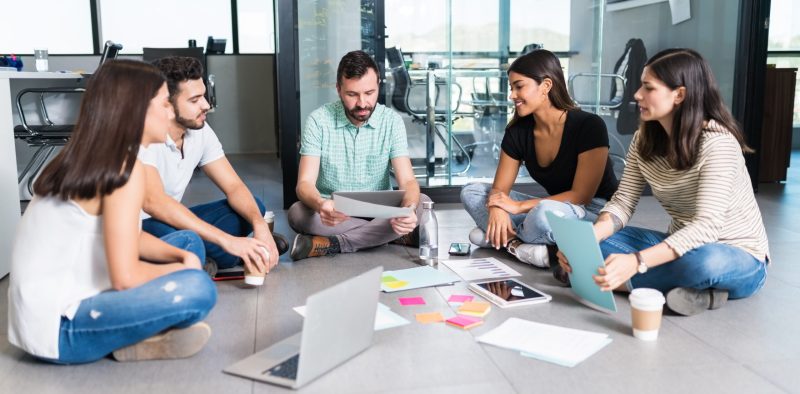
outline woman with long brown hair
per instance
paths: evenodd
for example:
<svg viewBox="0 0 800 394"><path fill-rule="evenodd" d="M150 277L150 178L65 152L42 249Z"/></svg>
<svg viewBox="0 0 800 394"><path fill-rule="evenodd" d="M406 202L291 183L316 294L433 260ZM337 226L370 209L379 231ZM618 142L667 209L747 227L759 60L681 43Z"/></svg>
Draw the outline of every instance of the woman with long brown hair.
<svg viewBox="0 0 800 394"><path fill-rule="evenodd" d="M641 124L631 143L619 189L604 208L594 227L607 265L593 279L605 291L653 288L666 293L666 305L678 314L692 315L720 307L730 298L744 298L754 294L765 284L769 251L766 234L742 153L750 151L737 124L723 103L710 67L700 54L690 49L669 49L656 54L646 63L642 77L642 86L634 96L640 106ZM654 195L672 219L668 232L626 226L646 185L650 186ZM559 254L562 270L570 272L569 263Z"/></svg>
<svg viewBox="0 0 800 394"><path fill-rule="evenodd" d="M68 143L44 170L34 184L35 194L19 224L13 250L9 294L9 342L42 360L63 364L91 362L112 353L119 361L187 357L202 349L210 334L210 328L202 321L216 301L216 289L201 267L205 253L198 234L186 231L158 239L140 230L140 213L143 203L145 182L142 164L136 159L139 147L165 140L167 123L174 115L168 100L167 86L161 73L153 66L139 61L118 60L105 63L89 80L73 135Z"/></svg>
<svg viewBox="0 0 800 394"><path fill-rule="evenodd" d="M577 109L568 93L560 62L553 53L545 50L535 50L516 59L509 68L510 98L515 104L514 117L507 127L501 146L502 151L493 184L475 183L467 185L461 191L461 201L478 226L470 234L470 241L482 247L506 248L521 261L539 267L549 267L554 239L545 212L551 211L561 216L594 221L599 210L616 190L617 182L609 158L609 141L606 127L601 117ZM511 190L520 168L524 164L532 178L546 190L548 196L535 197Z"/></svg>

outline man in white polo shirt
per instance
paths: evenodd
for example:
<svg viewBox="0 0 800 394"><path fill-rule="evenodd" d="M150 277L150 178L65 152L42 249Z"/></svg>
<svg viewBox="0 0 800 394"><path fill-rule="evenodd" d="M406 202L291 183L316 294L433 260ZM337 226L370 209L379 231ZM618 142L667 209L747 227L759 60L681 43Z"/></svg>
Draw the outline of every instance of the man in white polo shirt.
<svg viewBox="0 0 800 394"><path fill-rule="evenodd" d="M147 186L144 211L152 217L143 220L142 229L156 236L161 237L179 229L188 229L197 232L204 241L207 255L206 269L213 277L218 269L229 268L239 264L252 265L267 271L277 264L279 256L289 248L285 240L279 233L273 235L263 217L265 210L264 204L252 194L231 166L215 133L205 121L210 106L206 100L202 66L197 59L185 57L167 57L153 63L166 75L171 104L176 114L164 144L152 144L146 149L140 149L139 158L145 165L147 177ZM180 202L197 166L227 195L224 199L188 208ZM262 247L269 251L268 256L264 253ZM247 237L252 231L253 237Z"/></svg>

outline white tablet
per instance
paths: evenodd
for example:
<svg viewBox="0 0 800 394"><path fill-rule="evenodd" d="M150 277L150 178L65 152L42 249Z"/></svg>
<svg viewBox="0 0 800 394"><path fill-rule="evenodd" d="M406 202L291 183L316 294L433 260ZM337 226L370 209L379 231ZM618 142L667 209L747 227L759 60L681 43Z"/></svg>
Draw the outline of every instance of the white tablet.
<svg viewBox="0 0 800 394"><path fill-rule="evenodd" d="M543 303L547 302L551 300L551 296L544 293L515 279L498 279L488 281L472 282L468 285L469 289L479 294L491 302L503 308L515 306Z"/></svg>

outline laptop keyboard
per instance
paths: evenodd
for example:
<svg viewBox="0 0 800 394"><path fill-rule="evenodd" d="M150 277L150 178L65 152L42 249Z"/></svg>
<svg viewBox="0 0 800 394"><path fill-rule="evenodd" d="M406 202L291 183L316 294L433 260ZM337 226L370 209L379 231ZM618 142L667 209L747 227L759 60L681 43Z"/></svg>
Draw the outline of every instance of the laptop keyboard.
<svg viewBox="0 0 800 394"><path fill-rule="evenodd" d="M299 354L298 354L265 371L264 374L268 374L274 376L295 380L296 380L298 367L299 363Z"/></svg>

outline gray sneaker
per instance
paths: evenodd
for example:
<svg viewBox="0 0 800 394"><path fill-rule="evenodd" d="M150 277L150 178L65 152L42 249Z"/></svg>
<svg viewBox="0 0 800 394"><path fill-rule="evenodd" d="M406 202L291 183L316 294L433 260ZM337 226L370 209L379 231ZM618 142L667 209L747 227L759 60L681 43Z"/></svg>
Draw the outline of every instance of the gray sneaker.
<svg viewBox="0 0 800 394"><path fill-rule="evenodd" d="M205 322L199 322L185 328L175 329L171 329L137 343L114 351L113 355L116 360L121 362L126 361L134 361L168 359L176 359L189 357L199 352L206 344L211 334L211 329Z"/></svg>
<svg viewBox="0 0 800 394"><path fill-rule="evenodd" d="M470 231L469 236L469 241L477 246L481 248L492 248L492 246L486 239L485 232L477 227Z"/></svg>
<svg viewBox="0 0 800 394"><path fill-rule="evenodd" d="M722 307L728 301L728 291L716 289L703 289L683 288L679 287L669 291L666 296L666 304L669 309L678 314L686 316L696 315L705 311Z"/></svg>
<svg viewBox="0 0 800 394"><path fill-rule="evenodd" d="M519 261L541 268L550 268L550 261L546 244L527 244L516 238L514 238L506 246L507 251L516 257Z"/></svg>

